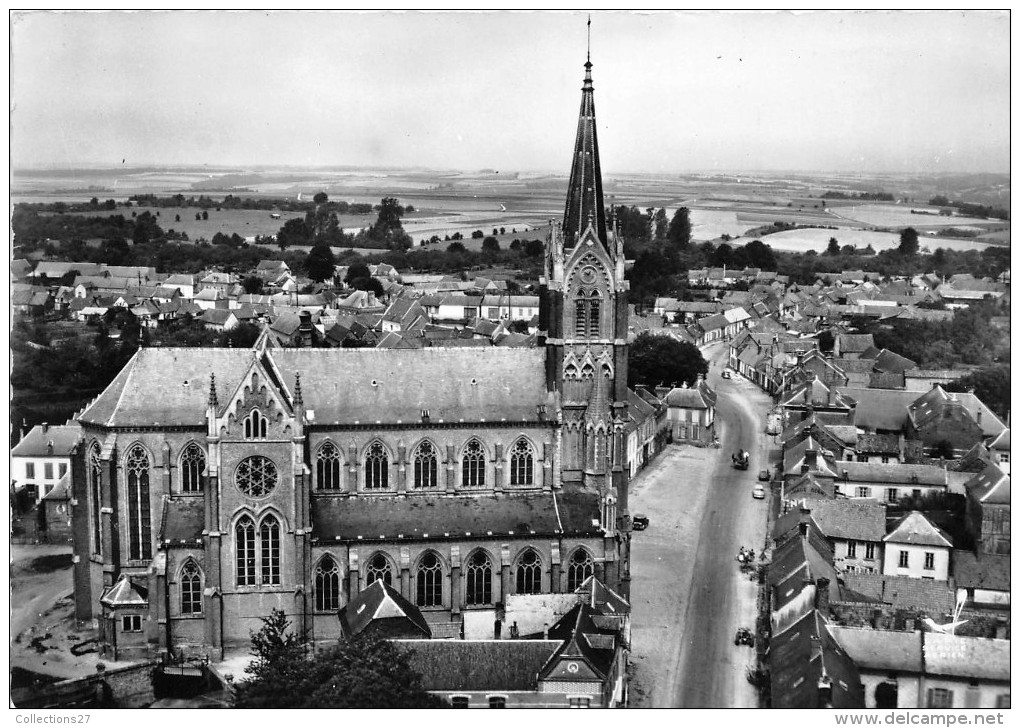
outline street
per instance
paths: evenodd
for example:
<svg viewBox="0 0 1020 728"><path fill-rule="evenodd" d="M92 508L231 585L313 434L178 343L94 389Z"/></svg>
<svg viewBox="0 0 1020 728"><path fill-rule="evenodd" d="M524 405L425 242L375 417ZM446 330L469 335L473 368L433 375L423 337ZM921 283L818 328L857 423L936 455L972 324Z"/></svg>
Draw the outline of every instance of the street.
<svg viewBox="0 0 1020 728"><path fill-rule="evenodd" d="M767 467L768 439L764 433L765 415L772 401L764 392L739 376L727 381L719 376L726 362L726 347L722 342L705 347L705 358L711 362L709 382L718 394L716 428L721 444L719 449L672 445L632 482L630 511L647 513L651 520L648 530L634 534L632 557L633 660L635 673L631 685L631 706L704 708L757 707L757 694L746 678L746 667L753 663L753 650L733 643L734 633L739 626L755 626L757 585L740 572L735 556L741 545L760 551L765 544L768 500L753 500L751 492L759 470ZM733 469L729 455L741 447L751 452L751 466L746 472Z"/></svg>

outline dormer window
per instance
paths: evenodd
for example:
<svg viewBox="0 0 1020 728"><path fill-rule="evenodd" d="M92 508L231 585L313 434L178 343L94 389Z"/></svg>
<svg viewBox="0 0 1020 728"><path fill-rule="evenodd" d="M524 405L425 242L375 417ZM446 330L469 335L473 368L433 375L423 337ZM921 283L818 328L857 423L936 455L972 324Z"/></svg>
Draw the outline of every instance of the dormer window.
<svg viewBox="0 0 1020 728"><path fill-rule="evenodd" d="M267 436L267 418L262 415L259 410L253 409L244 422L244 435L245 439L265 439Z"/></svg>

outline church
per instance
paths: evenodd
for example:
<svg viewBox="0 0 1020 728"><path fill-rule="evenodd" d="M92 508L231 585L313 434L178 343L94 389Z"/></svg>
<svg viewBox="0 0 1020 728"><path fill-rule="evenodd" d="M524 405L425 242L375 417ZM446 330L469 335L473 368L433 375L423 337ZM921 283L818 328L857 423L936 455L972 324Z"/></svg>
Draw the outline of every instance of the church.
<svg viewBox="0 0 1020 728"><path fill-rule="evenodd" d="M458 625L471 610L488 610L497 621L507 595L570 592L591 576L629 598L630 521L624 432L629 420L627 378L627 291L622 238L606 224L589 58L586 67L563 222L554 226L546 242L537 346L526 348L345 349L273 348L263 339L252 349L142 348L79 417L82 435L71 457L76 618L98 623L105 656L114 660L164 653L220 659L228 650L248 648L250 631L275 607L318 642L340 636L339 609L373 582L382 580L415 605L432 625Z"/></svg>

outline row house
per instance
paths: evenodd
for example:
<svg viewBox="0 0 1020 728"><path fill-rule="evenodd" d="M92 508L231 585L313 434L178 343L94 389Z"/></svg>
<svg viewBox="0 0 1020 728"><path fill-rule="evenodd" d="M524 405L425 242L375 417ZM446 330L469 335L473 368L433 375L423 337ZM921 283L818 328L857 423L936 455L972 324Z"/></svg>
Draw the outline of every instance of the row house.
<svg viewBox="0 0 1020 728"><path fill-rule="evenodd" d="M651 461L665 445L667 424L666 417L666 405L651 393L644 389L639 392L628 389L629 414L630 418L624 427L627 453L627 467L632 478Z"/></svg>
<svg viewBox="0 0 1020 728"><path fill-rule="evenodd" d="M71 452L81 435L81 428L76 424L53 426L44 423L33 428L10 450L11 479L13 488L17 491L26 490L34 502L56 487L57 483L65 476L69 469Z"/></svg>
<svg viewBox="0 0 1020 728"><path fill-rule="evenodd" d="M717 395L700 374L694 385L690 388L685 384L681 387L673 387L664 398L667 409L667 417L670 436L674 442L682 443L709 444L715 437L714 423Z"/></svg>
<svg viewBox="0 0 1020 728"><path fill-rule="evenodd" d="M534 295L511 295L507 294L493 295L482 296L480 311L481 316L492 321L513 320L517 321L521 320L530 322L539 315L539 297Z"/></svg>

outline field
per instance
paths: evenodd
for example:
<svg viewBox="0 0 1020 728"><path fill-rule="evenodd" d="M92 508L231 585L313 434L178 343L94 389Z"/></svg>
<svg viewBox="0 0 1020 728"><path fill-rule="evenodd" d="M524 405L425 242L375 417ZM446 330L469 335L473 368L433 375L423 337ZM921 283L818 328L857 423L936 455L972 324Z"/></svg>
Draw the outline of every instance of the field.
<svg viewBox="0 0 1020 728"><path fill-rule="evenodd" d="M130 194L142 193L273 198L309 198L317 191L326 191L332 199L377 204L383 196L393 196L417 209L403 220L405 230L418 243L430 237L462 233L466 247L475 248L481 243L469 237L475 229L489 235L494 228L506 228L506 235L498 236L505 247L515 237L545 237L538 229L562 217L566 174L520 172L327 168L270 168L254 170L197 168L163 168L12 171L12 202L84 201L92 197L125 201ZM886 190L902 199L926 200L937 193L977 203L1008 206L1009 179L1007 175L962 175L942 177L911 175L837 175L757 172L750 174L603 174L607 205L665 208L670 218L679 205L691 209L694 241L716 240L727 234L739 244L747 231L777 222L839 228L797 230L767 236L766 242L783 249L824 249L830 236L843 243L884 249L898 245L896 233L881 233L868 228L917 228L928 247L979 248L984 246L971 239L935 238L926 234L950 227L987 229L980 239L987 243L1009 244L1009 222L910 213L910 204L862 202L821 197L828 191L856 192ZM277 221L267 211L209 210L209 220L195 220L195 209L158 209L161 227L187 233L191 240L235 233L250 240L259 235L275 235L287 219L302 213L283 213ZM374 216L341 216L341 226L348 232L356 232L374 222ZM919 201L914 209L938 210Z"/></svg>

